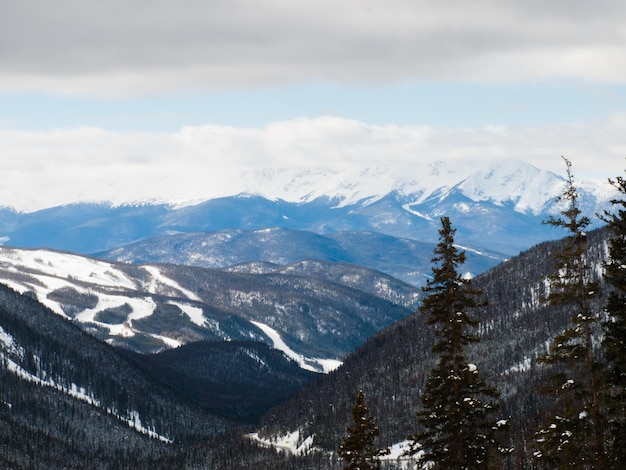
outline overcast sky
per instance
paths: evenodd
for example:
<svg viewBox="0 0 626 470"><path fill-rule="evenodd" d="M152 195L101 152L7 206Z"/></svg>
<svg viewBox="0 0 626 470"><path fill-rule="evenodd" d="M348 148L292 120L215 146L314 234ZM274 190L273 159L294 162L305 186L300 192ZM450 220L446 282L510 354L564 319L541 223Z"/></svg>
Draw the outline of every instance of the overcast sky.
<svg viewBox="0 0 626 470"><path fill-rule="evenodd" d="M371 0L175 0L0 0L0 153L3 168L0 183L0 204L12 204L27 210L69 202L78 197L142 198L174 193L199 198L236 176L241 168L322 167L333 168L430 160L492 160L517 158L562 174L561 154L571 159L577 178L605 178L624 174L626 152L626 2L563 0L477 0L473 1Z"/></svg>

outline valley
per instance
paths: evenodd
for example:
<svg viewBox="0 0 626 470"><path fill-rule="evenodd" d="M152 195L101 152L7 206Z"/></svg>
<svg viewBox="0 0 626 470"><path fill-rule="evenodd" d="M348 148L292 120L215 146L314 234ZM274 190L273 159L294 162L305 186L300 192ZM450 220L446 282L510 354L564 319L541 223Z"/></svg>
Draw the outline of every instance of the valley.
<svg viewBox="0 0 626 470"><path fill-rule="evenodd" d="M5 211L0 226L5 242L0 251L0 320L0 417L8 435L15 433L22 437L0 448L1 464L33 466L26 449L36 447L40 459L56 469L65 458L79 468L92 461L95 468L132 463L140 458L157 466L225 468L304 468L339 468L335 451L347 426L356 389L364 391L381 428L380 444L400 449L415 425L415 411L432 358L433 336L423 318L415 314L430 274L438 217L448 213L458 228L458 245L467 255L463 276L473 279L491 301L480 313L480 343L471 351L477 365L502 391L502 418L515 423L513 441L523 441L546 405L534 392L543 374L534 361L568 320L566 312L541 303L552 252L559 243L559 233L539 222L560 209L555 198L563 179L517 161L499 168L483 169L459 182L425 190L416 180L375 192L345 191L350 185L328 192L313 190L296 201L274 200L258 195L238 195L185 206L141 204L115 207L105 203L83 203L26 214ZM607 230L590 231L590 255L599 277L606 256ZM587 186L583 193L584 210L608 208L609 192ZM95 430L88 436L93 451L83 451L73 441L85 426ZM43 412L51 405L61 410L55 419ZM62 446L59 458L53 457L53 442Z"/></svg>

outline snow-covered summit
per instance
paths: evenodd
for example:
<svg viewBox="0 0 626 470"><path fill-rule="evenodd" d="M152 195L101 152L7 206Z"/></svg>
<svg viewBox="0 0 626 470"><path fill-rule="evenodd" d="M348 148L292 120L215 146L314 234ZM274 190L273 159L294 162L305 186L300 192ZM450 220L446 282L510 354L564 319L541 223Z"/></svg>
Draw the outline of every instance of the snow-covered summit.
<svg viewBox="0 0 626 470"><path fill-rule="evenodd" d="M371 204L392 193L412 204L419 204L435 195L445 195L453 188L457 188L468 198L475 201L501 203L512 201L517 212L538 213L559 192L561 177L520 160L496 160L489 163L460 159L446 161L426 159L416 156L413 162L325 166L312 159L308 166L276 167L221 168L203 175L199 183L196 175L189 174L184 185L178 185L165 179L145 190L139 185L129 186L122 180L100 184L65 188L64 204L109 202L113 206L168 204L178 208L197 204L213 199L246 194L256 195L272 200L280 200L292 203L305 203L321 198L333 201L338 208L358 204ZM25 194L0 192L0 206L28 212L49 208L45 203L28 200ZM580 185L598 197L608 194L606 181L580 181Z"/></svg>
<svg viewBox="0 0 626 470"><path fill-rule="evenodd" d="M476 201L490 201L496 204L502 204L510 201L514 203L515 211L523 213L529 212L536 215L541 213L549 202L563 191L564 179L551 172L541 170L530 164L517 160L508 160L479 169L459 185L462 193L470 199Z"/></svg>
<svg viewBox="0 0 626 470"><path fill-rule="evenodd" d="M280 199L291 202L305 202L324 197L338 202L339 207L366 201L371 203L393 192L400 194L415 203L420 203L436 192L441 194L454 187L460 188L464 195L475 201L491 200L497 204L513 200L517 211L538 213L562 189L562 179L553 173L541 170L525 162L517 160L506 160L478 168L471 162L419 161L401 166L393 164L380 165L348 170L292 170L288 169L260 170L247 173L244 177L247 192L273 199Z"/></svg>
<svg viewBox="0 0 626 470"><path fill-rule="evenodd" d="M326 198L335 202L339 208L356 204L371 204L392 193L413 205L419 204L432 197L444 198L453 188L474 202L488 202L499 205L511 202L516 212L537 215L550 210L550 206L563 189L564 178L552 172L543 170L521 160L512 159L499 161L483 166L477 166L472 162L417 161L406 165L389 164L342 170L318 169L271 169L251 171L243 176L246 192L271 199L300 203L309 202L318 198ZM609 200L611 193L608 182L588 181L577 181L578 186L601 203Z"/></svg>

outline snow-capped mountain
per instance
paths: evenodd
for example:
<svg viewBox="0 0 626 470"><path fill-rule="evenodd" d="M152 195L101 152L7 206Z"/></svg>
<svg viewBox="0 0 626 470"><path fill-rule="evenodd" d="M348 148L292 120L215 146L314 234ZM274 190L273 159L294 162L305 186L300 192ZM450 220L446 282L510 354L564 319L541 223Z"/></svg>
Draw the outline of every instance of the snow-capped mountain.
<svg viewBox="0 0 626 470"><path fill-rule="evenodd" d="M443 162L418 161L411 164L400 166L388 164L357 169L339 170L266 169L245 173L242 178L246 184L245 193L257 194L270 199L301 203L306 203L323 197L335 201L338 207L374 202L393 192L412 198L415 202L419 202L437 190L451 187L471 175L473 170L472 165L452 166Z"/></svg>
<svg viewBox="0 0 626 470"><path fill-rule="evenodd" d="M400 167L390 165L343 171L317 170L271 170L251 172L242 176L247 192L190 204L133 204L116 206L105 203L81 203L51 208L31 213L22 213L9 209L0 210L0 240L6 245L24 247L44 247L88 254L109 250L141 240L166 235L196 232L213 232L229 229L259 230L276 226L325 234L349 231L368 231L424 242L436 242L440 216L447 215L458 230L458 243L478 249L486 247L511 256L539 242L561 236L550 227L541 225L541 221L559 210L556 199L565 184L561 177L523 162L511 160L483 168L455 167L441 163L421 163ZM606 207L611 196L610 186L584 182L579 185L582 212L591 217Z"/></svg>
<svg viewBox="0 0 626 470"><path fill-rule="evenodd" d="M409 205L419 205L436 196L442 198L456 189L465 197L474 202L488 202L500 205L511 204L515 212L536 215L555 210L551 204L563 189L564 179L560 176L515 159L497 161L478 168L473 162L418 161L400 166L391 164L339 171L335 170L270 169L251 171L243 174L242 179L245 190L240 193L254 194L269 199L304 204L320 199L328 199L334 201L337 207L372 204L390 194L394 194ZM603 204L611 194L610 186L605 183L581 181L579 185L582 191L593 195L593 199Z"/></svg>
<svg viewBox="0 0 626 470"><path fill-rule="evenodd" d="M563 180L552 173L539 170L535 167L516 161L508 161L480 169L462 182L456 186L463 195L475 202L489 201L497 205L513 204L514 211L520 213L528 213L537 215L551 210L550 204L556 196L563 191Z"/></svg>

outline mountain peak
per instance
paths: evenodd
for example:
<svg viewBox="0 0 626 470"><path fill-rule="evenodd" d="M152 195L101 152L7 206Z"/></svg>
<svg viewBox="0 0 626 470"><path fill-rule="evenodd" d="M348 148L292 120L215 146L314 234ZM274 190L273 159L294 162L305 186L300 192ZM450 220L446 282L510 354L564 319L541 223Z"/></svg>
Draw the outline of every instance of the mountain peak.
<svg viewBox="0 0 626 470"><path fill-rule="evenodd" d="M516 212L539 214L545 209L547 204L562 192L563 184L563 178L551 172L541 170L530 164L519 160L506 160L480 169L457 186L468 199L476 201L483 201L488 200L496 204L501 205L507 202L513 202Z"/></svg>
<svg viewBox="0 0 626 470"><path fill-rule="evenodd" d="M372 203L393 192L414 198L425 198L440 187L451 187L471 174L472 167L469 163L454 165L441 161L417 161L402 165L392 164L385 164L339 170L319 169L289 169L259 170L246 173L244 177L248 191L272 199L280 199L291 202L307 202L320 198L327 198L338 202L338 208L365 202Z"/></svg>

